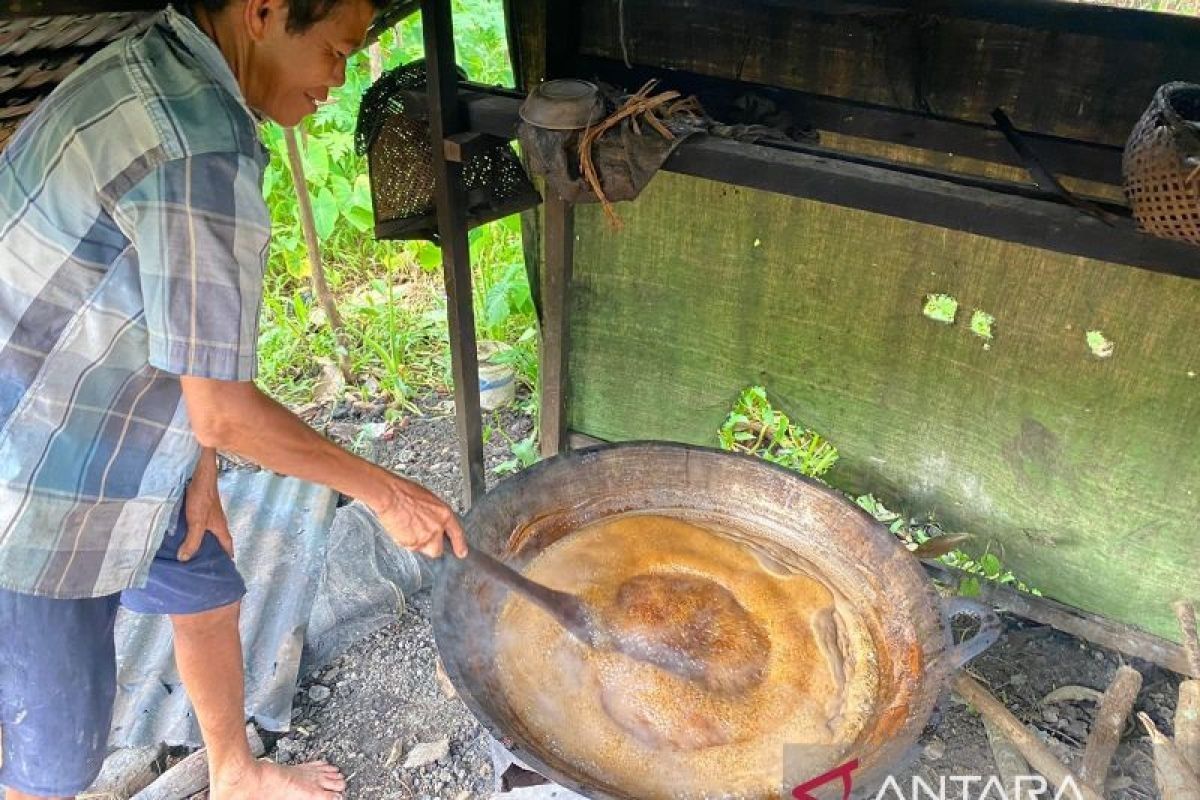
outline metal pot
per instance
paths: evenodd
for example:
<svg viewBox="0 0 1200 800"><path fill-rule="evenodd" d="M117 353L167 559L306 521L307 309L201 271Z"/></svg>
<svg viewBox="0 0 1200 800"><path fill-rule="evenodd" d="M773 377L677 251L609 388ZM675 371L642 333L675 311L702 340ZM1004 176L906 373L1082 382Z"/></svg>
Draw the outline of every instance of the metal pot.
<svg viewBox="0 0 1200 800"><path fill-rule="evenodd" d="M737 529L747 545L784 563L801 558L811 572L844 598L860 619L876 655L877 705L849 752L860 761L854 780L860 786L877 782L910 752L955 671L995 641L1001 625L990 608L963 599L942 600L917 561L888 531L865 512L825 486L755 458L684 445L652 442L611 445L572 452L540 463L501 484L472 509L463 521L471 542L520 568L557 540L609 516L642 511L715 520L728 529ZM536 731L528 730L507 702L494 669L495 624L508 592L456 559L445 559L434 588L433 626L438 648L449 678L468 707L489 732L523 762L560 785L592 798L630 798L629 790L583 772L540 745ZM960 613L978 618L981 630L972 638L956 646L951 635L950 620Z"/></svg>

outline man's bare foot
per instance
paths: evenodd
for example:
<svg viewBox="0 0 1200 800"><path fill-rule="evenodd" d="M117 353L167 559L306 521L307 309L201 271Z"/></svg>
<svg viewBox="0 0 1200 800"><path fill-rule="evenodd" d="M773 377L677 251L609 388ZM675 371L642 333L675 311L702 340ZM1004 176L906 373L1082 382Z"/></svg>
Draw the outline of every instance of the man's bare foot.
<svg viewBox="0 0 1200 800"><path fill-rule="evenodd" d="M251 766L235 775L215 776L210 792L210 800L340 800L346 785L345 779L338 768L324 761L316 761L296 766L282 766L267 760L254 761Z"/></svg>

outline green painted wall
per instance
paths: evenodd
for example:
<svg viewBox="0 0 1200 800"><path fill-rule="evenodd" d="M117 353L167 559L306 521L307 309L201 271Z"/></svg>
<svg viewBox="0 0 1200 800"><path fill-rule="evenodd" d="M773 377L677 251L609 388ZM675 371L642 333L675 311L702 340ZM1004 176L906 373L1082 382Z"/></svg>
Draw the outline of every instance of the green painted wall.
<svg viewBox="0 0 1200 800"><path fill-rule="evenodd" d="M618 206L625 228L610 230L596 206L579 206L571 326L569 417L571 428L606 439L656 438L714 445L716 429L745 385L763 382L776 405L833 440L843 454L830 482L849 491L870 491L913 514L933 512L949 530L972 530L1021 577L1056 599L1177 639L1169 603L1180 596L1200 601L1200 354L1197 342L1200 283L1029 248L852 210L662 172L637 202ZM960 302L956 323L943 325L921 315L925 296L946 292ZM992 342L971 333L968 323L975 308L995 316ZM1111 356L1101 359L1090 352L1084 333L1099 329L1114 345Z"/></svg>

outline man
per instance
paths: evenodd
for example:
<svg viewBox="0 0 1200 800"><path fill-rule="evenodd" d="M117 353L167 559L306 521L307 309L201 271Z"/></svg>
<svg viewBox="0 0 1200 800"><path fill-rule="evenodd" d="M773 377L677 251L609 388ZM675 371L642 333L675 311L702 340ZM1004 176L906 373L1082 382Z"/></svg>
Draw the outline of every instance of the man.
<svg viewBox="0 0 1200 800"><path fill-rule="evenodd" d="M185 13L167 9L146 32L106 48L58 87L10 141L0 160L0 634L0 779L9 799L73 796L93 782L104 756L115 690L113 623L118 606L172 615L177 663L209 751L212 800L337 799L346 784L337 768L320 762L289 769L252 759L244 733L242 658L236 620L244 587L231 561L231 542L217 492L215 450L234 451L273 470L330 486L370 505L399 545L438 557L447 535L459 557L466 553L463 535L453 511L425 489L337 448L254 387L255 345L270 222L260 189L267 156L256 136L259 117L294 126L344 80L346 57L361 45L379 0L205 0Z"/></svg>

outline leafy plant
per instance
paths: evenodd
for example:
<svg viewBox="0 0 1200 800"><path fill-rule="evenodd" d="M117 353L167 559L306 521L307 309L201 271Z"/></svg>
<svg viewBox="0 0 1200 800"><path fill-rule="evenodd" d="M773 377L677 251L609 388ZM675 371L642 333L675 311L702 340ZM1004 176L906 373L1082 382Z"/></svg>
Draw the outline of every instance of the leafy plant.
<svg viewBox="0 0 1200 800"><path fill-rule="evenodd" d="M535 434L531 434L515 444L510 438L510 447L513 457L501 463L494 468L494 473L498 475L511 474L528 467L537 462L539 456Z"/></svg>
<svg viewBox="0 0 1200 800"><path fill-rule="evenodd" d="M394 409L412 407L412 399L423 390L446 391L451 385L444 295L440 280L441 252L432 243L375 241L367 161L354 152L353 141L360 97L372 81L365 51L347 61L346 82L297 132L326 277L344 321L349 356L358 384L346 388L364 398L389 402ZM268 123L261 133L271 158L264 175L263 192L272 216L274 229L265 281L260 336L260 384L280 400L293 404L309 403L324 361L336 360L337 347L323 313L311 297L309 264L283 131ZM524 268L519 221L516 217L473 230L471 240L478 336L509 344L504 356L527 386L537 385L536 320ZM512 85L501 0L453 0L458 61L475 81ZM423 57L420 17L418 13L383 34L379 44L385 70Z"/></svg>
<svg viewBox="0 0 1200 800"><path fill-rule="evenodd" d="M815 432L796 425L784 414L771 405L764 386L752 386L742 392L729 416L718 432L718 439L722 449L751 454L814 478L819 478L837 462L838 452L835 446ZM979 595L979 578L985 578L1037 595L1041 592L1020 581L989 548L976 559L958 548L938 557L942 563L968 573L969 577L960 583L959 592L965 596ZM932 516L923 520L906 516L890 509L872 494L846 496L885 526L911 550L945 533ZM947 546L953 546L967 536L946 539Z"/></svg>
<svg viewBox="0 0 1200 800"><path fill-rule="evenodd" d="M838 451L833 445L814 431L792 423L786 414L775 409L769 401L764 386L752 386L742 392L732 411L718 431L719 445L724 449L758 456L768 461L796 471L809 477L817 478L827 472L837 461Z"/></svg>

